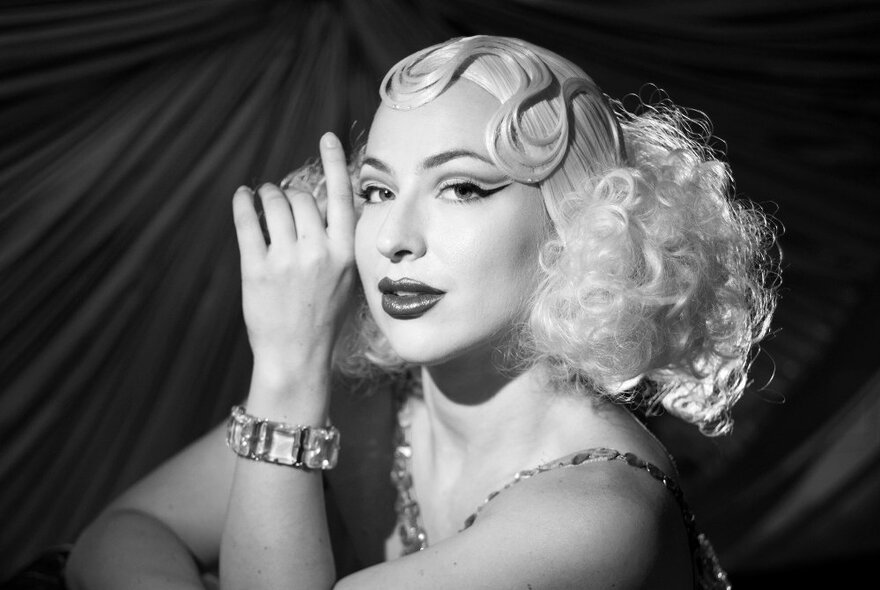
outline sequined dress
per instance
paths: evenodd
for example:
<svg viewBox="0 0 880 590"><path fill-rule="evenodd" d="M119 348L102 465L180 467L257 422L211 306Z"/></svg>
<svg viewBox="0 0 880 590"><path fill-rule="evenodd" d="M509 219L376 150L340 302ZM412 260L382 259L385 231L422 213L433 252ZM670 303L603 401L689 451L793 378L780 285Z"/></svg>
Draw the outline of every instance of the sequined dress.
<svg viewBox="0 0 880 590"><path fill-rule="evenodd" d="M697 527L695 518L686 501L679 484L655 465L631 453L605 448L589 448L563 459L551 461L533 468L517 472L505 486L491 493L466 520L461 530L467 529L475 522L480 512L488 503L505 490L522 481L550 470L579 467L601 462L619 461L644 472L666 488L672 494L680 508L688 536L692 558L694 590L728 590L732 588L727 575L721 566L709 540ZM412 490L412 478L409 467L412 451L407 435L409 424L409 404L405 403L405 397L400 397L398 403L398 417L394 443L394 459L391 478L397 490L397 496L395 508L398 516L398 530L402 543L404 555L420 551L428 546L427 535L420 521L419 507Z"/></svg>

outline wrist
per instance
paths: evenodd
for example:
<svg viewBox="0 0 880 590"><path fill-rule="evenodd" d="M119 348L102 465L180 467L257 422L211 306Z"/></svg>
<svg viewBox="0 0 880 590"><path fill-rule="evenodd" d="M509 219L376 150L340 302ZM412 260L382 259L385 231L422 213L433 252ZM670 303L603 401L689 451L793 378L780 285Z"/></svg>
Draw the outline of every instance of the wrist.
<svg viewBox="0 0 880 590"><path fill-rule="evenodd" d="M287 386L288 382L300 380L306 373L322 372L329 372L333 354L333 347L328 344L316 344L307 348L290 344L285 346L262 347L252 346L253 356L253 374L260 378L261 382L269 386Z"/></svg>
<svg viewBox="0 0 880 590"><path fill-rule="evenodd" d="M308 424L320 424L327 420L329 405L329 393L330 373L328 360L325 367L287 365L283 367L269 366L255 362L248 397L247 406L254 414L278 421Z"/></svg>

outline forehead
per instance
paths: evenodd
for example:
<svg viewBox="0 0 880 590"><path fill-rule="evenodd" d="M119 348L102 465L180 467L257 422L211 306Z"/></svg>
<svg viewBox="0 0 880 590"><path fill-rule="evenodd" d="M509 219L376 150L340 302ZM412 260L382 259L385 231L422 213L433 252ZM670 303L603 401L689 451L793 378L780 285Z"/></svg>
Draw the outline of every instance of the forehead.
<svg viewBox="0 0 880 590"><path fill-rule="evenodd" d="M384 159L420 159L425 156L455 148L465 148L488 157L485 141L487 124L500 106L500 102L485 90L470 81L461 79L433 100L412 110L396 110L384 104L379 107L372 123L366 149L366 154Z"/></svg>

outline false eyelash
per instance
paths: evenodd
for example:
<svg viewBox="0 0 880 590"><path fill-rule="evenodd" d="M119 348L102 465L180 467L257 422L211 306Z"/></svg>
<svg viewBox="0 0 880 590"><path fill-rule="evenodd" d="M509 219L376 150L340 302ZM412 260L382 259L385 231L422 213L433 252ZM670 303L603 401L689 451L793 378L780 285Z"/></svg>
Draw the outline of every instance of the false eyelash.
<svg viewBox="0 0 880 590"><path fill-rule="evenodd" d="M369 197L370 193L376 190L388 190L388 192L393 192L388 189L383 188L377 185L367 185L360 189L355 192L357 196L364 201L364 204L370 204Z"/></svg>
<svg viewBox="0 0 880 590"><path fill-rule="evenodd" d="M488 197L510 186L510 183L494 188L485 188L471 181L452 181L439 187L439 192L459 187L463 187L476 196L470 198L450 199L449 202L464 203ZM363 200L365 204L370 204L369 198L371 193L376 190L392 192L388 189L375 185L367 185L356 191L356 195Z"/></svg>
<svg viewBox="0 0 880 590"><path fill-rule="evenodd" d="M440 187L441 192L450 188L465 187L477 196L471 198L461 199L452 202L466 203L475 200L485 198L510 186L510 183L494 188L485 188L471 181L452 181Z"/></svg>

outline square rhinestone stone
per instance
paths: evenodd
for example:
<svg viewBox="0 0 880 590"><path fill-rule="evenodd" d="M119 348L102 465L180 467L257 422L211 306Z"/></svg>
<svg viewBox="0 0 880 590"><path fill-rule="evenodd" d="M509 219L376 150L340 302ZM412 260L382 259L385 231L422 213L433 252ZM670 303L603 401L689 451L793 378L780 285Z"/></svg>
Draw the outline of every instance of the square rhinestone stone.
<svg viewBox="0 0 880 590"><path fill-rule="evenodd" d="M300 450L302 432L300 428L294 427L277 427L273 429L267 429L265 436L264 446L265 452L269 459L274 462L286 465L293 465L297 462Z"/></svg>
<svg viewBox="0 0 880 590"><path fill-rule="evenodd" d="M329 469L335 466L338 458L339 442L339 431L333 427L328 429L309 429L303 443L303 447L302 462L306 467L314 469Z"/></svg>

